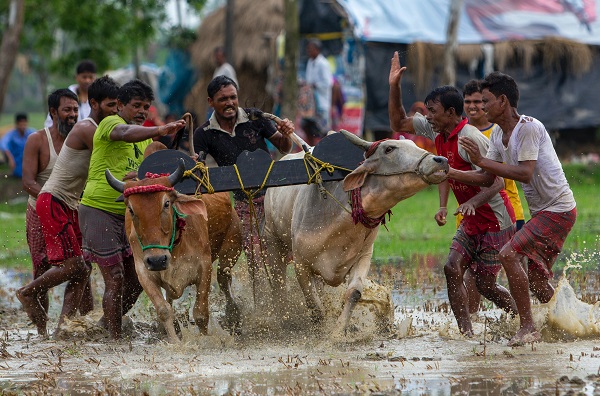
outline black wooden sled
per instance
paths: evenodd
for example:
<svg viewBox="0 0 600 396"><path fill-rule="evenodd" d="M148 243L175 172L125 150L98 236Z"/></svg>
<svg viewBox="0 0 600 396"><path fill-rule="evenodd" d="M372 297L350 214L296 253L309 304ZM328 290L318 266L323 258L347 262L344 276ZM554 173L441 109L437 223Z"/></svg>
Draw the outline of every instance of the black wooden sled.
<svg viewBox="0 0 600 396"><path fill-rule="evenodd" d="M214 167L208 168L208 178L210 185L215 192L229 191L241 189L240 177L245 190L254 190L261 187L264 182L264 188L292 185L306 184L314 179L314 172L310 165L308 171L304 159L298 159L272 162L270 155L261 149L253 152L244 151L240 154L236 162L238 174L233 166ZM320 169L319 162L326 163L333 166L332 173L324 169L319 172L323 182L343 180L346 175L357 167L364 158L364 151L350 142L340 132L325 137L313 148L312 156L319 161L316 167ZM138 171L139 178L144 178L147 173L161 174L166 173L172 173L178 166L180 159L184 161L186 170L194 169L196 164L194 160L183 152L176 150L161 150L150 155L141 164ZM183 194L208 193L205 185L199 185L199 181L193 177L186 177L175 186L176 190ZM200 170L193 170L198 179L205 177Z"/></svg>

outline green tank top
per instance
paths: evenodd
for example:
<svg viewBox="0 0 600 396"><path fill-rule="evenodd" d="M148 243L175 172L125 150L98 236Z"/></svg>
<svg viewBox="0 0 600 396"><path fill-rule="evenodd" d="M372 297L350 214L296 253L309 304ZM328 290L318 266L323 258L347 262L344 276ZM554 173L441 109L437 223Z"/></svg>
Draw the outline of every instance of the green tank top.
<svg viewBox="0 0 600 396"><path fill-rule="evenodd" d="M125 215L125 205L121 202L114 202L121 194L112 188L108 183L105 176L105 170L109 169L114 176L120 180L128 173L137 170L143 159L144 150L153 140L148 139L141 142L131 143L120 141L114 141L110 139L110 134L117 125L127 123L119 115L105 117L95 132L93 140L93 149L90 161L88 178L81 202L84 205L119 215Z"/></svg>

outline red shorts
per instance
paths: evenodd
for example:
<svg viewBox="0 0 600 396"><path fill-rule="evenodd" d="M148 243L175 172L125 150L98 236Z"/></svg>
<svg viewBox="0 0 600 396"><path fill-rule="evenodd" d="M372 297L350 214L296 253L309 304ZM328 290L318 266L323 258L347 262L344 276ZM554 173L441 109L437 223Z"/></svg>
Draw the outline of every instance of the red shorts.
<svg viewBox="0 0 600 396"><path fill-rule="evenodd" d="M473 273L497 275L502 267L498 254L502 247L509 242L515 233L515 225L500 231L469 235L465 234L462 224L457 230L453 239L450 249L454 250L461 254L469 265Z"/></svg>
<svg viewBox="0 0 600 396"><path fill-rule="evenodd" d="M551 268L562 249L565 240L572 228L576 220L577 215L576 208L568 212L558 213L546 211L542 211L535 214L515 235L510 243L511 248L519 254L527 256L529 260L529 271L535 269L543 272L550 278L553 276Z"/></svg>
<svg viewBox="0 0 600 396"><path fill-rule="evenodd" d="M34 278L44 272L49 268L47 262L46 246L42 230L42 226L38 215L36 212L36 208L28 204L26 211L26 237L32 260L33 268Z"/></svg>
<svg viewBox="0 0 600 396"><path fill-rule="evenodd" d="M73 210L49 193L41 193L37 199L36 210L40 219L46 245L46 250L49 263L56 265L60 264L67 259L74 257L82 256L82 237L78 221L77 211Z"/></svg>

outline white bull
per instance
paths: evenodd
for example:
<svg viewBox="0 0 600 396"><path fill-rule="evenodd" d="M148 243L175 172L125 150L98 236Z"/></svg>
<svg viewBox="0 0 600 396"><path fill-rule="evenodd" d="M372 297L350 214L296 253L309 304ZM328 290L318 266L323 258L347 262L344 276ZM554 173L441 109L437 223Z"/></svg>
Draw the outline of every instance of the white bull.
<svg viewBox="0 0 600 396"><path fill-rule="evenodd" d="M366 151L366 160L342 181L323 183L325 187L334 198L323 199L316 185L299 185L268 189L265 200L265 221L264 234L274 281L274 300L280 302L285 301L285 270L288 254L292 253L297 277L313 321L318 322L324 318L324 309L315 286L315 277L320 276L327 285L335 287L347 280L344 307L336 325L335 336L344 335L356 303L361 299L363 283L369 271L374 243L380 223L388 211L400 201L410 197L430 184L437 184L446 179L448 163L446 158L434 155L418 147L411 140L386 140L377 145L363 140L350 133L342 131L349 140ZM299 154L293 154L283 159L298 158ZM352 197L348 192L355 189L357 193Z"/></svg>

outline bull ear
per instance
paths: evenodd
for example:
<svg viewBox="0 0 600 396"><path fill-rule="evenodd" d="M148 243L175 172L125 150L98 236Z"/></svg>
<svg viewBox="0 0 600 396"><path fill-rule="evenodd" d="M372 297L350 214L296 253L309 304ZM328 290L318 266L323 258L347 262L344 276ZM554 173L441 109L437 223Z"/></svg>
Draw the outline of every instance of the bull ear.
<svg viewBox="0 0 600 396"><path fill-rule="evenodd" d="M373 162L367 160L344 178L343 183L343 188L345 192L350 191L354 189L359 188L363 185L367 175L374 172Z"/></svg>
<svg viewBox="0 0 600 396"><path fill-rule="evenodd" d="M208 221L207 214L207 210L206 205L203 200L190 196L183 194L177 194L177 198L174 205L179 212L186 215L192 215L199 214L203 216L205 221Z"/></svg>
<svg viewBox="0 0 600 396"><path fill-rule="evenodd" d="M154 141L149 145L147 146L144 152L144 158L146 158L150 155L158 151L164 150L168 149L167 146L162 143L158 141Z"/></svg>

